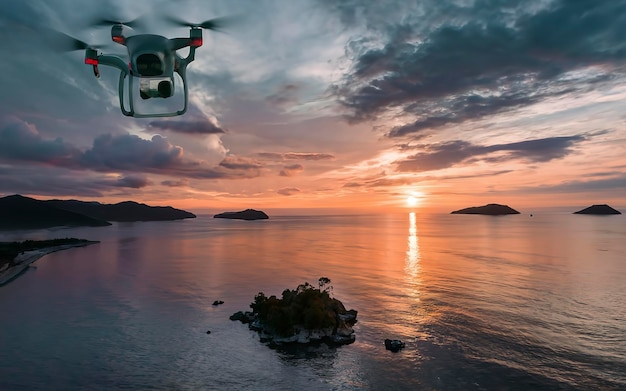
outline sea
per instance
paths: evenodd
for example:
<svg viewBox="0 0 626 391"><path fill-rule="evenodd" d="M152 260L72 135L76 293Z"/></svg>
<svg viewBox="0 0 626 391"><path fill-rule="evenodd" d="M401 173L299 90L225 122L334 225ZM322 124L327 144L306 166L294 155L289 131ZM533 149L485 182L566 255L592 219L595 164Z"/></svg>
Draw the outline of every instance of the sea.
<svg viewBox="0 0 626 391"><path fill-rule="evenodd" d="M525 390L626 390L626 215L594 216L563 213L539 213L502 216L423 214L419 210L393 214L351 215L271 215L269 220L250 221L214 219L209 214L182 221L119 223L106 227L0 232L0 241L70 237L98 240L98 244L52 253L38 260L22 275L0 289L0 390ZM280 297L283 291L307 282L315 286L320 277L330 278L333 296L358 313L354 343L345 346L271 347L261 342L257 334L241 323L228 319L234 312L248 309L257 292ZM395 353L385 349L384 339L404 340L405 348Z"/></svg>

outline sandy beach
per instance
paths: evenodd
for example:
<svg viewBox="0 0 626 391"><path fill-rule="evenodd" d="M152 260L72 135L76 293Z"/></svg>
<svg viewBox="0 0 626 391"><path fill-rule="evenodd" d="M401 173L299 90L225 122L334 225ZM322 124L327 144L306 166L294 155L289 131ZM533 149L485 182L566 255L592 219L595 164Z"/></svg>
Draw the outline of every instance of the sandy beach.
<svg viewBox="0 0 626 391"><path fill-rule="evenodd" d="M70 248L87 246L98 242L93 242L85 242L55 246L35 250L25 251L17 256L14 260L15 265L7 269L0 272L0 286L4 285L16 278L22 273L33 263L45 255L55 252L65 250Z"/></svg>

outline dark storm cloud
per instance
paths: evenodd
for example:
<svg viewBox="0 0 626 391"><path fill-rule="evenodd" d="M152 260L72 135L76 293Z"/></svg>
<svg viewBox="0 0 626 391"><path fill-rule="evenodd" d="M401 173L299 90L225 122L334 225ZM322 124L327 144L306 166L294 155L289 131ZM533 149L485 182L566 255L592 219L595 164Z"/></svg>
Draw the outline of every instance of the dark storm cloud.
<svg viewBox="0 0 626 391"><path fill-rule="evenodd" d="M106 135L100 136L95 140L92 148L84 152L81 161L83 167L97 171L115 171L120 170L171 175L189 178L208 179L232 179L251 178L259 176L262 166L257 162L249 159L233 156L227 156L216 166L207 166L204 162L185 158L181 147L173 145L167 139L157 135L153 136L151 140L145 140L133 135L128 134L119 136Z"/></svg>
<svg viewBox="0 0 626 391"><path fill-rule="evenodd" d="M214 179L229 179L252 178L261 175L262 164L253 160L234 156L227 156L216 166L209 166L203 161L186 158L182 147L171 144L167 138L157 135L148 140L129 134L113 135L107 134L96 137L91 148L82 150L60 139L47 140L40 136L34 127L20 121L10 121L4 125L0 125L0 161L14 161L31 162L77 170L90 170L100 172L125 172L148 173L179 176L185 178ZM125 185L129 187L138 186L142 182L135 180L139 177L129 176L126 180L112 184L116 186Z"/></svg>
<svg viewBox="0 0 626 391"><path fill-rule="evenodd" d="M166 180L161 182L161 185L171 187L184 187L189 185L189 181L185 179L180 179L182 180Z"/></svg>
<svg viewBox="0 0 626 391"><path fill-rule="evenodd" d="M283 86L275 93L267 97L267 101L274 105L281 107L286 106L290 104L294 104L298 102L298 95L299 87L292 84L287 85Z"/></svg>
<svg viewBox="0 0 626 391"><path fill-rule="evenodd" d="M120 177L112 186L131 188L137 189L145 187L149 185L150 183L147 177L142 175L130 175L128 176Z"/></svg>
<svg viewBox="0 0 626 391"><path fill-rule="evenodd" d="M158 121L153 121L148 124L148 130L163 130L180 133L196 135L219 134L225 133L225 130L220 127L209 120L201 121L173 121L171 120L167 121L162 120Z"/></svg>
<svg viewBox="0 0 626 391"><path fill-rule="evenodd" d="M286 196L290 196L301 192L302 191L298 188L282 188L277 191L277 195L278 194Z"/></svg>
<svg viewBox="0 0 626 391"><path fill-rule="evenodd" d="M457 140L438 144L418 146L424 151L397 162L397 170L403 172L421 172L448 168L466 161L482 159L486 161L497 162L520 159L531 162L545 162L564 157L573 152L573 147L587 138L581 135L565 137L555 137L504 144L499 144L488 146L475 145L465 141ZM504 153L494 156L488 156L495 153Z"/></svg>
<svg viewBox="0 0 626 391"><path fill-rule="evenodd" d="M110 190L110 186L104 185L98 179L104 180L104 178L86 178L81 176L71 175L66 175L53 170L44 170L40 168L34 170L30 169L26 170L12 169L10 173L4 173L0 172L0 192L7 194L32 194L52 196L68 196L103 197L103 191Z"/></svg>
<svg viewBox="0 0 626 391"><path fill-rule="evenodd" d="M262 165L258 162L252 159L242 157L226 156L219 164L219 166L224 167L230 169L257 170L261 169Z"/></svg>
<svg viewBox="0 0 626 391"><path fill-rule="evenodd" d="M294 152L282 153L264 152L255 154L259 157L266 159L283 161L281 160L308 160L312 161L325 160L331 160L335 159L335 155L324 153L312 153Z"/></svg>
<svg viewBox="0 0 626 391"><path fill-rule="evenodd" d="M626 197L626 174L619 173L611 177L607 178L600 176L600 178L589 178L583 181L578 180L568 181L554 185L547 185L529 188L521 188L516 190L526 193L535 193L539 194L546 193L563 193L567 194L590 191L595 192L603 192L599 194L607 194L612 197L619 193L622 197ZM599 200L594 202L600 202Z"/></svg>
<svg viewBox="0 0 626 391"><path fill-rule="evenodd" d="M409 17L404 21L389 22L380 27L378 33L385 34L383 45L375 46L360 37L348 43L348 53L352 58L354 67L335 91L341 102L349 110L352 121L368 120L390 111L412 115L417 119L408 125L392 129L389 137L399 137L453 123L459 123L539 102L549 97L556 96L624 76L622 66L626 57L626 30L622 29L626 21L626 1L580 1L560 0L547 3L530 2L533 6L523 12L504 2L477 1L470 7L451 6L456 12L434 23L427 29L412 22ZM567 73L599 64L593 76L584 73L573 75ZM339 11L348 19L347 10L340 7Z"/></svg>
<svg viewBox="0 0 626 391"><path fill-rule="evenodd" d="M279 175L281 176L290 177L294 176L300 173L304 170L303 166L299 164L295 164L291 165L285 166L284 167L280 172Z"/></svg>
<svg viewBox="0 0 626 391"><path fill-rule="evenodd" d="M417 183L432 181L454 180L463 179L468 179L486 177L492 177L505 174L512 172L512 170L502 170L498 171L491 171L468 175L427 176L425 176L406 178L387 178L384 173L378 178L371 178L359 180L353 180L344 184L342 187L347 188L356 188L367 187L371 188L382 187L390 187L410 185L414 185Z"/></svg>
<svg viewBox="0 0 626 391"><path fill-rule="evenodd" d="M168 140L158 135L153 136L151 140L146 140L134 135L128 134L115 136L109 134L99 136L94 140L92 148L84 152L80 162L85 166L98 171L103 170L133 170L140 167L154 169L178 166L183 163L183 151L181 147L170 144Z"/></svg>
<svg viewBox="0 0 626 391"><path fill-rule="evenodd" d="M9 120L3 124L0 124L0 159L5 160L18 160L54 164L69 163L80 155L80 151L72 145L65 142L60 138L53 140L44 140L35 127L24 122L16 120Z"/></svg>
<svg viewBox="0 0 626 391"><path fill-rule="evenodd" d="M127 188L137 189L147 187L150 183L145 176L133 174L116 178L112 178L106 174L83 173L54 166L28 166L18 167L14 166L9 169L0 169L0 192L6 193L33 194L53 196L67 196L100 197L114 189Z"/></svg>

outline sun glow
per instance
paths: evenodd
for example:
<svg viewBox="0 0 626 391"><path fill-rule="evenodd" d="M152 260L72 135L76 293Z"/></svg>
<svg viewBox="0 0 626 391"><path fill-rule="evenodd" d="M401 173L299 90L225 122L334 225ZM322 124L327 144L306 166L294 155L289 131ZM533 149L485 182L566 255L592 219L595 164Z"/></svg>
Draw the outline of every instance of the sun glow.
<svg viewBox="0 0 626 391"><path fill-rule="evenodd" d="M407 207L411 208L419 206L422 202L425 195L421 192L415 191L410 191L407 196L405 201L406 207Z"/></svg>
<svg viewBox="0 0 626 391"><path fill-rule="evenodd" d="M419 198L415 196L411 195L409 195L406 200L406 205L409 207L416 207L419 203Z"/></svg>

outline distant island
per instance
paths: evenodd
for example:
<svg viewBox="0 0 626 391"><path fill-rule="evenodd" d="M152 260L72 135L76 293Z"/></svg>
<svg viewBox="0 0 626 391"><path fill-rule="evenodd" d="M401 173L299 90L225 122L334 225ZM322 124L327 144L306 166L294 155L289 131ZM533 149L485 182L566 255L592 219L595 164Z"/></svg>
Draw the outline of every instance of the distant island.
<svg viewBox="0 0 626 391"><path fill-rule="evenodd" d="M576 214L581 214L602 215L616 215L622 213L606 204L596 204L583 209L573 213Z"/></svg>
<svg viewBox="0 0 626 391"><path fill-rule="evenodd" d="M159 221L195 218L194 214L170 207L155 207L130 201L123 202L116 204L102 204L98 202L90 202L74 200L39 200L19 195L12 195L0 198L0 230L37 229L61 226L107 226L112 224L108 221L128 222L133 221Z"/></svg>
<svg viewBox="0 0 626 391"><path fill-rule="evenodd" d="M225 212L214 215L214 218L235 219L250 220L269 219L268 215L262 211L251 209L246 209L246 210L235 212Z"/></svg>
<svg viewBox="0 0 626 391"><path fill-rule="evenodd" d="M346 310L342 302L335 298L331 298L329 293L332 289L330 278L322 277L318 281L318 289L308 283L301 284L294 290L287 289L283 291L281 300L274 296L267 297L261 292L255 296L254 301L250 305L253 311L240 311L232 315L229 319L249 324L249 328L259 333L261 341L275 345L290 344L309 344L323 342L333 345L341 345L353 343L355 339L353 326L357 321L357 310Z"/></svg>
<svg viewBox="0 0 626 391"><path fill-rule="evenodd" d="M487 205L476 207L470 207L454 211L450 214L469 214L492 215L501 215L518 214L521 213L513 209L506 205L494 204L487 204Z"/></svg>
<svg viewBox="0 0 626 391"><path fill-rule="evenodd" d="M0 287L14 279L27 269L29 265L45 255L54 252L76 247L81 247L97 243L97 241L90 241L85 239L67 238L57 239L38 241L27 240L22 242L0 242Z"/></svg>
<svg viewBox="0 0 626 391"><path fill-rule="evenodd" d="M48 204L58 208L82 214L93 218L107 221L124 222L147 221L164 221L197 218L194 214L186 211L174 208L170 206L150 206L145 204L132 201L125 201L115 204L103 204L93 201L88 202L76 200L55 200L43 201Z"/></svg>

